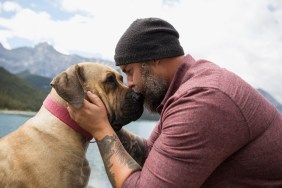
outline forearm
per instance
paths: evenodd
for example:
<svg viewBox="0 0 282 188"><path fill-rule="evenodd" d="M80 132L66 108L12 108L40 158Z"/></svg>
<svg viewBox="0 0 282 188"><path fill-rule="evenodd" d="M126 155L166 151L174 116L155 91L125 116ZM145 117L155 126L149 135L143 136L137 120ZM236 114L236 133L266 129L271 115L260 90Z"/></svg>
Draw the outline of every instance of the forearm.
<svg viewBox="0 0 282 188"><path fill-rule="evenodd" d="M119 187L121 187L127 177L133 172L137 170L141 169L140 165L129 155L123 146L115 132L111 129L110 129L104 132L105 133L99 137L101 138L96 138L97 144L101 154L107 174L111 183L114 188Z"/></svg>
<svg viewBox="0 0 282 188"><path fill-rule="evenodd" d="M139 137L136 135L123 128L121 130L116 132L122 144L126 150L131 156L133 158L134 158L137 163L141 166L143 166L145 159L146 155L145 152L145 142L144 138L140 137Z"/></svg>

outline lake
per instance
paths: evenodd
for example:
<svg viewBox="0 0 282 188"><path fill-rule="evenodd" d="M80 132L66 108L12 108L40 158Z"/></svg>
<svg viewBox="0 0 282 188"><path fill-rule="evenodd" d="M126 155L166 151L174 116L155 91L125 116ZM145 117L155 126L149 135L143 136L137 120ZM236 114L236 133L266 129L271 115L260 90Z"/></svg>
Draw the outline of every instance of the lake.
<svg viewBox="0 0 282 188"><path fill-rule="evenodd" d="M110 188L112 187L107 177L104 167L103 162L99 153L97 145L95 143L91 143L87 151L87 158L90 164L91 169L91 173L89 182L89 186L93 188ZM0 138L6 135L15 130L21 125L28 119L32 117L33 116L25 115L2 114L0 114ZM131 131L145 138L148 138L152 130L156 123L155 121L150 121L138 120L127 125L126 128Z"/></svg>

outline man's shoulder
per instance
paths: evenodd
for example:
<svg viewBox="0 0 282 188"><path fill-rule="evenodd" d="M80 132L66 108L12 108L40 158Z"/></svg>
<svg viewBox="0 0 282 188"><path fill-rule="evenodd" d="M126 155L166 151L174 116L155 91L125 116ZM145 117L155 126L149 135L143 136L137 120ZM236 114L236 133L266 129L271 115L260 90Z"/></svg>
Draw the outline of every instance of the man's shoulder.
<svg viewBox="0 0 282 188"><path fill-rule="evenodd" d="M236 74L229 70L225 68L223 68L212 62L205 60L199 60L191 66L187 71L177 92L178 93L180 93L195 90L202 88L209 88L216 89L223 92L228 94L230 89L231 91L235 90L232 88L237 88L240 86L244 85L248 86L245 88L253 88L249 84Z"/></svg>

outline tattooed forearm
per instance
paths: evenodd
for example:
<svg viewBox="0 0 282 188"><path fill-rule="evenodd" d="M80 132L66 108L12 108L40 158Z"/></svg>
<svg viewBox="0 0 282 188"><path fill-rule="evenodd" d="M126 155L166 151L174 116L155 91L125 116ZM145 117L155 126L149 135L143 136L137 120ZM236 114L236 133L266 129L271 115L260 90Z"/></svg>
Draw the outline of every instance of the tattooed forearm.
<svg viewBox="0 0 282 188"><path fill-rule="evenodd" d="M140 166L143 166L143 164L145 160L145 152L144 139L137 136L127 131L124 128L117 132L116 132L122 144L129 154L137 161Z"/></svg>
<svg viewBox="0 0 282 188"><path fill-rule="evenodd" d="M134 171L141 168L138 164L126 151L122 145L120 141L116 135L108 135L103 138L104 139L98 140L97 139L97 144L99 148L102 158L103 159L106 171L111 182L113 187L117 187L116 184L116 175L113 169L116 168L121 165L126 167L131 170ZM119 163L115 168L114 166L116 161L117 162Z"/></svg>

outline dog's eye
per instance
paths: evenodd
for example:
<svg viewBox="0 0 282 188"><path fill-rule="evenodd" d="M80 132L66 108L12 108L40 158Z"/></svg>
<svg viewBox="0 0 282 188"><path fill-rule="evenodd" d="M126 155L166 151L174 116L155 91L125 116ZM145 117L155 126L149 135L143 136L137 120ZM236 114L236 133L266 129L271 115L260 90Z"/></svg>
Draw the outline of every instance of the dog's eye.
<svg viewBox="0 0 282 188"><path fill-rule="evenodd" d="M107 75L107 76L104 82L105 87L105 91L106 93L111 92L113 92L117 87L118 83L114 74L111 74Z"/></svg>
<svg viewBox="0 0 282 188"><path fill-rule="evenodd" d="M105 82L108 83L116 83L116 79L114 75L110 75L107 77Z"/></svg>
<svg viewBox="0 0 282 188"><path fill-rule="evenodd" d="M118 79L119 81L123 82L123 76L119 76Z"/></svg>

